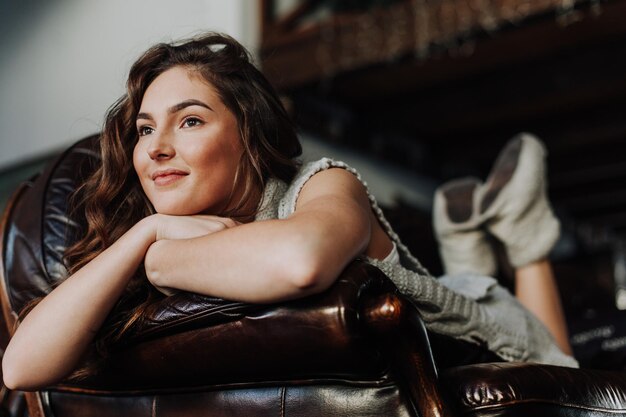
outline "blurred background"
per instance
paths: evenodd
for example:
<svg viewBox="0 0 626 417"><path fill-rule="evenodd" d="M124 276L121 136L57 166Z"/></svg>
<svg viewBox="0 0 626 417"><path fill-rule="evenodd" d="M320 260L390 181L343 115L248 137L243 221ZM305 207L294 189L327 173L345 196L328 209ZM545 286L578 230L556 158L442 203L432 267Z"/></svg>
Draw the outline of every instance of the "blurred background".
<svg viewBox="0 0 626 417"><path fill-rule="evenodd" d="M176 40L208 30L224 31L244 43L277 90L299 126L307 160L329 155L347 162L360 170L403 240L434 274L442 273L431 225L432 193L437 185L454 177L470 175L485 179L499 150L516 132L532 131L544 140L549 152L550 197L563 224L563 235L552 255L558 277L576 356L586 366L613 368L626 366L626 108L626 0L180 0L86 1L0 0L0 205L4 205L13 189L73 142L100 129L105 111L123 92L127 70L140 53L155 42ZM501 283L511 287L511 271L502 258Z"/></svg>

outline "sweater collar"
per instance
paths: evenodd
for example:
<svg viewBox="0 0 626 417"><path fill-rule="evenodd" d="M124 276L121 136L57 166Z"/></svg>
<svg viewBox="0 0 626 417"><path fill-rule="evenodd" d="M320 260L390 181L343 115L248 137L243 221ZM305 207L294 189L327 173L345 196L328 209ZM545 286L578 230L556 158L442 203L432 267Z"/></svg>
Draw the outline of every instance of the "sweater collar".
<svg viewBox="0 0 626 417"><path fill-rule="evenodd" d="M265 187L264 192L255 217L255 221L273 219L278 218L278 209L280 200L282 199L288 187L284 181L272 177L268 181Z"/></svg>

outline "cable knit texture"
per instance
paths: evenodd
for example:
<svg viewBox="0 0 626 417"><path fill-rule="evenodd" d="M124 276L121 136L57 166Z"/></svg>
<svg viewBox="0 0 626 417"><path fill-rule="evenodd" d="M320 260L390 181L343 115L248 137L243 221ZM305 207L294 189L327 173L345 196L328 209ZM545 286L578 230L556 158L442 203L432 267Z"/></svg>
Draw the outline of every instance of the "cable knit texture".
<svg viewBox="0 0 626 417"><path fill-rule="evenodd" d="M510 361L529 361L574 367L579 366L573 358L561 352L545 327L516 301L507 290L499 286L493 278L477 275L448 276L439 280L433 277L408 250L391 227L363 179L357 171L344 163L327 158L303 165L291 184L287 185L281 181L273 180L268 183L257 220L276 218L283 219L294 213L298 196L306 182L316 173L331 168L342 168L352 173L366 188L372 209L389 236L398 247L400 263L364 257L368 262L382 270L393 281L400 291L409 297L420 312L427 326L431 331L459 338L474 343L483 344L503 358Z"/></svg>

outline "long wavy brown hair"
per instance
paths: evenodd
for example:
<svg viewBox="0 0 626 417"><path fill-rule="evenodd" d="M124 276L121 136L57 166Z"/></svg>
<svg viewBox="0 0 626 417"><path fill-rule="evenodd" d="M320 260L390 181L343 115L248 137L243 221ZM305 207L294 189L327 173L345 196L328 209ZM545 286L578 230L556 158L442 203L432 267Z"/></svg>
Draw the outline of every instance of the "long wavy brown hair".
<svg viewBox="0 0 626 417"><path fill-rule="evenodd" d="M108 247L140 220L155 211L143 192L132 164L133 149L137 141L136 119L145 91L157 76L174 67L182 66L198 74L215 88L223 102L236 117L244 151L240 161L233 189L243 190L238 201L228 205L235 208L225 213L213 213L220 216L250 218L255 212L241 212L253 202L259 201L268 179L273 177L290 182L298 169L297 158L302 151L291 120L270 83L252 63L246 49L231 37L216 33L207 34L181 42L158 44L146 51L132 66L128 77L126 93L108 111L100 140L101 163L89 178L77 191L73 200L85 227L85 234L66 251L65 260L70 273L76 272ZM99 356L106 355L110 347L141 319L146 307L161 295L147 282L144 270L140 268L117 303L95 342ZM90 373L90 366L75 373L74 377Z"/></svg>

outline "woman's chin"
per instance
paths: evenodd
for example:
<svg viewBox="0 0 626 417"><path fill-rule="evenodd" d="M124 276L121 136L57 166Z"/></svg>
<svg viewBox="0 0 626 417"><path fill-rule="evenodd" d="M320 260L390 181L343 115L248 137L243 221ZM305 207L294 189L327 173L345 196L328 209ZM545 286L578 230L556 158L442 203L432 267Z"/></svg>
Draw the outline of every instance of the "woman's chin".
<svg viewBox="0 0 626 417"><path fill-rule="evenodd" d="M215 215L217 213L224 212L219 208L222 206L211 205L207 207L204 202L188 201L185 203L180 203L176 201L164 201L165 199L158 201L151 201L152 204L155 211L160 214L184 216L203 214Z"/></svg>
<svg viewBox="0 0 626 417"><path fill-rule="evenodd" d="M155 211L160 214L171 215L182 216L198 214L198 212L189 209L189 207L171 206L164 206L162 207L155 207Z"/></svg>

